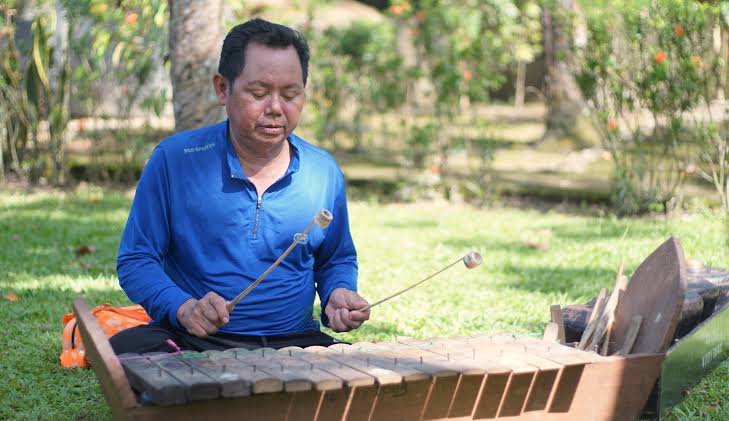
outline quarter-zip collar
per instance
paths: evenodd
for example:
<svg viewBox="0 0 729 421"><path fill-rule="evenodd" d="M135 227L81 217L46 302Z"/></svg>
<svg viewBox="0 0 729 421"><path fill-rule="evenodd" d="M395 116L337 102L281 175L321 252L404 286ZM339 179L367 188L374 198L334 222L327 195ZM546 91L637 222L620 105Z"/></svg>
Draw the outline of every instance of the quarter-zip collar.
<svg viewBox="0 0 729 421"><path fill-rule="evenodd" d="M226 146L226 152L227 162L231 178L239 179L248 181L234 148L229 132L229 121L226 120L224 137ZM289 165L285 173L274 185L291 174L292 174L298 171L300 167L300 154L299 149L297 146L298 138L292 133L287 139L293 151Z"/></svg>

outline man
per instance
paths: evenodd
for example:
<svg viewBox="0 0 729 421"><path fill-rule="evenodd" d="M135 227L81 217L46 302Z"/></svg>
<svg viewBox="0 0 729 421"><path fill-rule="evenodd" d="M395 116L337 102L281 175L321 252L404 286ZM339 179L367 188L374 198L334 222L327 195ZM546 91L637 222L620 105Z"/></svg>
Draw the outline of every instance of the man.
<svg viewBox="0 0 729 421"><path fill-rule="evenodd" d="M320 331L318 322L311 318L315 290L322 303L322 322L340 333L356 328L369 318L369 312L358 311L368 303L356 293L357 259L349 228L343 176L332 156L292 134L304 105L309 53L305 40L294 30L256 18L232 29L223 43L218 73L213 78L215 93L229 116L226 122L169 137L156 148L144 169L120 245L117 268L120 284L131 300L142 305L155 322L126 330L110 338L115 353L133 352L172 351L168 338L184 349L200 350L213 349L329 345L337 341ZM325 230L314 226L306 237L276 269L229 313L225 305L269 267L322 207L330 210L335 218Z"/></svg>

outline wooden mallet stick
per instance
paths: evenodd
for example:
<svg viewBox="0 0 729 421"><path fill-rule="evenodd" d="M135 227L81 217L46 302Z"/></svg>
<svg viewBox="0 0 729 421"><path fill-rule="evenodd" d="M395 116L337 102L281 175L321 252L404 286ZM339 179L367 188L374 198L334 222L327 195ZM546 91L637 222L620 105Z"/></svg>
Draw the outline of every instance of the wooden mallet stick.
<svg viewBox="0 0 729 421"><path fill-rule="evenodd" d="M228 312L232 311L240 300L250 293L253 288L254 288L273 271L294 248L298 244L304 239L311 227L315 224L321 227L322 229L327 227L333 219L331 212L326 209L321 209L308 225L305 228L302 232L296 235L293 242L271 266L264 272L249 286L232 300L226 304Z"/></svg>
<svg viewBox="0 0 729 421"><path fill-rule="evenodd" d="M357 311L366 311L382 303L400 295L401 294L415 287L432 278L451 267L462 261L467 268L470 269L477 267L483 263L483 257L478 253L473 251L462 257L452 263L422 280L398 292L382 299L372 304L368 305Z"/></svg>

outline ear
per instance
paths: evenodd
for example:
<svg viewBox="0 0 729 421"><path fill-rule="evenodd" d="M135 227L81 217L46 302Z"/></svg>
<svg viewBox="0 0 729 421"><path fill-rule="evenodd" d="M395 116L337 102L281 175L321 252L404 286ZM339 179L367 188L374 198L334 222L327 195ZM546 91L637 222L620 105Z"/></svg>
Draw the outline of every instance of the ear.
<svg viewBox="0 0 729 421"><path fill-rule="evenodd" d="M219 105L223 106L227 105L226 104L228 93L228 82L226 78L217 72L213 77L213 83L216 95L218 99Z"/></svg>

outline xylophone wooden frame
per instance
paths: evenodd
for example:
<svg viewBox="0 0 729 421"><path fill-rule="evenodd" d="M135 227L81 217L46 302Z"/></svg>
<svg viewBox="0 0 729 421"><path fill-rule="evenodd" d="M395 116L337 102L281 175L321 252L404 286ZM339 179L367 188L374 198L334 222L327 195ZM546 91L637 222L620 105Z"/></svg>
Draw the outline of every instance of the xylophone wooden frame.
<svg viewBox="0 0 729 421"><path fill-rule="evenodd" d="M358 387L344 388L336 391L315 389L299 392L282 392L255 394L245 397L195 401L173 406L144 406L134 392L120 362L84 300L79 297L73 304L88 357L100 383L102 390L115 420L149 420L166 419L183 420L206 419L212 416L221 419L280 420L329 419L318 413L328 393L345 393L352 397ZM625 357L603 357L590 353L570 349L569 351L584 354L583 364L576 388L567 405L556 412L542 411L522 411L509 419L528 420L631 420L637 418L655 384L660 372L664 354L638 354ZM428 390L428 397L438 385L435 376L431 379L418 380L394 389L390 386L377 385L361 387L357 392L370 394L375 401L379 398L388 403L383 411L374 414L367 408L348 408L339 419L354 420L418 419L418 417L403 416L399 409L412 404L413 400L422 399L423 390ZM446 418L462 420L484 419L474 411L471 415ZM303 407L316 407L318 412L296 412ZM549 396L551 408L559 406L555 401L555 391ZM508 381L517 381L515 373L511 373ZM507 399L505 392L500 408L504 406ZM489 375L483 375L483 384L487 383ZM464 374L451 381L462 381ZM559 377L565 373L560 368Z"/></svg>

